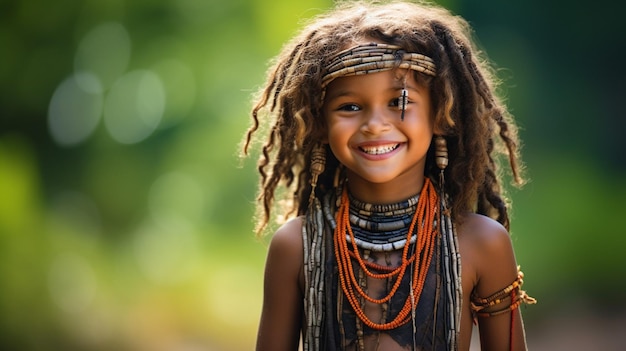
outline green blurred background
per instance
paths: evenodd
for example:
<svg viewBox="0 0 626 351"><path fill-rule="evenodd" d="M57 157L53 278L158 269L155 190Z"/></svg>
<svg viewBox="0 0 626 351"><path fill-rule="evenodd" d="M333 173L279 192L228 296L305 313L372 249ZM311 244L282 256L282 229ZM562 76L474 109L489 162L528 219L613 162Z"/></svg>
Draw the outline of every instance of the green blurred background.
<svg viewBox="0 0 626 351"><path fill-rule="evenodd" d="M2 0L0 8L0 350L252 350L261 302L262 275L267 240L255 240L252 230L253 202L256 190L255 156L242 162L238 157L240 139L249 124L251 94L262 84L268 61L305 20L331 6L331 0L292 1L288 0L86 0ZM625 89L624 58L626 25L617 7L604 0L592 4L527 1L523 2L446 0L441 3L471 22L482 46L499 66L505 96L520 125L530 183L520 190L510 188L514 206L512 232L517 258L526 274L526 288L540 303L524 309L529 345L534 350L610 350L626 342L625 269L626 161L624 104Z"/></svg>

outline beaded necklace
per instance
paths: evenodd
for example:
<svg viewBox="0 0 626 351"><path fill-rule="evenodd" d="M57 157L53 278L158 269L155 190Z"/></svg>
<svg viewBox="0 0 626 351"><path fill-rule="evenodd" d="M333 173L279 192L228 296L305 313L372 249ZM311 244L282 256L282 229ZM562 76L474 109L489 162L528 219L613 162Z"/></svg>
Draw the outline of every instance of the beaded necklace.
<svg viewBox="0 0 626 351"><path fill-rule="evenodd" d="M406 238L408 228L412 221L412 218L417 209L419 194L401 202L387 205L376 205L362 202L349 195L350 220L351 228L354 234L354 240L359 248L376 252L388 252L402 249L407 242ZM412 236L408 244L415 244L417 236ZM346 234L346 240L352 244L352 237Z"/></svg>
<svg viewBox="0 0 626 351"><path fill-rule="evenodd" d="M334 238L335 254L338 266L339 284L359 320L369 327L376 330L390 330L405 324L411 320L411 315L420 297L426 276L434 251L437 231L434 227L437 210L439 204L437 194L430 180L426 177L424 186L406 236L405 243L410 242L416 237L416 247L413 254L409 256L409 245L403 245L401 264L394 268L380 265L364 260L359 251L354 231L349 219L350 209L350 203L347 189L344 188L341 198L341 202L337 212ZM389 301L396 293L403 277L413 262L415 262L411 285L411 294L406 300L403 307L395 318L389 322L383 323L376 323L367 316L359 302L360 297L372 303L381 305ZM366 276L376 279L396 278L389 293L381 298L374 298L370 296L363 290L354 274L353 260L357 262ZM350 236L350 247L345 236Z"/></svg>
<svg viewBox="0 0 626 351"><path fill-rule="evenodd" d="M305 319L306 323L303 327L303 351L344 349L342 340L344 327L342 317L332 318L342 311L341 302L345 297L340 285L338 271L339 263L336 258L335 243L337 226L336 217L343 198L343 190L346 185L337 183L335 190L326 194L322 200L315 198L307 214L302 233L304 243ZM388 321L387 317L399 314L408 296L414 304L410 310L409 318L413 319L413 345L420 345L416 339L418 331L423 338L431 329L440 328L441 322L427 322L416 329L416 319L419 314L424 318L427 310L431 310L437 315L436 320L442 322L445 329L446 349L450 351L458 350L457 340L459 329L461 293L460 270L460 260L455 231L444 202L445 195L439 195L438 214L436 218L437 235L435 252L430 269L437 277L437 292L435 296L441 296L441 305L433 310L432 302L424 297L429 293L423 290L420 305L424 304L425 310L417 311L417 295L412 283L416 270L410 268L404 279L408 285L408 289L396 292L394 300L398 302L398 306L392 310L386 308L387 303L379 305L382 311L381 321ZM363 322L354 314L356 321L356 334L360 344L359 330L363 333ZM385 294L391 290L396 277L387 278ZM416 250L417 244L409 245L411 254ZM363 270L355 267L360 279ZM435 297L435 305L439 305L440 297ZM363 248L363 258L367 256L367 250ZM406 323L393 331L409 326ZM361 304L366 299L359 297ZM423 199L427 192L422 190ZM346 304L353 310L346 298ZM392 263L388 262L386 268L390 267ZM345 239L346 244L354 245ZM338 298L338 291L343 296Z"/></svg>

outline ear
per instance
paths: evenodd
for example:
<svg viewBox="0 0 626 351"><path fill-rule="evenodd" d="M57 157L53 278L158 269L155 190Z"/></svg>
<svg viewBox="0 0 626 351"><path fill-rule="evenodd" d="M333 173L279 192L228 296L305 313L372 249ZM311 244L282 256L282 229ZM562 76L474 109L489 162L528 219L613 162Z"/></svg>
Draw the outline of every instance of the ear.
<svg viewBox="0 0 626 351"><path fill-rule="evenodd" d="M320 143L325 144L329 144L328 131L328 130L325 124L316 132L315 133L315 137Z"/></svg>
<svg viewBox="0 0 626 351"><path fill-rule="evenodd" d="M433 134L436 135L444 136L446 134L444 129L439 126L439 125L435 123L433 126Z"/></svg>
<svg viewBox="0 0 626 351"><path fill-rule="evenodd" d="M449 125L445 120L438 123L434 117L433 118L433 134L436 135L443 136L450 135L453 130L453 126Z"/></svg>

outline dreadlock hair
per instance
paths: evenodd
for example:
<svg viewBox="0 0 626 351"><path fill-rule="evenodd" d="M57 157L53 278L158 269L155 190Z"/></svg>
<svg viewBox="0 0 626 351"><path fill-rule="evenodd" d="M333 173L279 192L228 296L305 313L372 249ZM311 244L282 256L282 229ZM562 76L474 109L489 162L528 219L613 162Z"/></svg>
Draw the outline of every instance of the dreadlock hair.
<svg viewBox="0 0 626 351"><path fill-rule="evenodd" d="M290 193L285 194L284 215L301 215L306 211L311 190L309 169L312 149L326 133L325 119L322 112L323 100L322 78L327 64L337 53L358 43L372 40L401 47L407 52L419 53L431 57L437 66L436 77L431 77L415 72L416 81L429 87L434 114L434 131L440 131L447 139L449 164L445 171L445 188L453 218L460 221L467 212L475 212L495 219L509 229L508 201L503 193L498 163L500 154L508 159L513 181L517 185L523 185L522 168L518 161L519 144L515 123L496 93L497 81L494 69L472 39L473 32L465 20L436 5L429 3L350 1L340 3L330 12L315 18L290 41L273 61L267 77L265 88L260 91L252 111L252 125L247 132L242 153L247 156L255 133L265 126L269 134L262 147L258 167L261 179L258 197L257 235L262 234L271 218L278 186L283 184ZM320 175L315 195L319 197L333 188L333 178L338 162L327 147L327 164L325 172ZM439 171L434 162L434 145L430 146L424 174L437 184Z"/></svg>

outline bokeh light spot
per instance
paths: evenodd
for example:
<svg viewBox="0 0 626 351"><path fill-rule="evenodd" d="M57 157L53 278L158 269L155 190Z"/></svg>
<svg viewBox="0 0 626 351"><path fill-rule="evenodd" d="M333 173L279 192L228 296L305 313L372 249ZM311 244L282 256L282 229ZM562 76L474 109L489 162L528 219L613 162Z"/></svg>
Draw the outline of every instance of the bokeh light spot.
<svg viewBox="0 0 626 351"><path fill-rule="evenodd" d="M93 270L89 264L84 258L72 253L65 253L56 257L50 265L48 279L49 289L52 299L61 310L72 314L79 313L89 306L94 299L97 290L96 283L96 279Z"/></svg>
<svg viewBox="0 0 626 351"><path fill-rule="evenodd" d="M166 223L162 223L162 219L183 218L193 223L201 219L204 206L204 198L201 186L196 181L186 174L179 172L172 172L160 176L153 184L150 190L149 197L149 207L152 219L162 225L166 225Z"/></svg>
<svg viewBox="0 0 626 351"><path fill-rule="evenodd" d="M102 115L103 103L102 87L99 78L91 73L83 72L71 76L62 82L54 92L49 105L48 114L48 125L50 133L54 141L63 146L70 146L78 144L88 138L94 131Z"/></svg>
<svg viewBox="0 0 626 351"><path fill-rule="evenodd" d="M104 106L104 120L106 128L114 139L123 144L133 144L143 140L153 133L160 123L164 111L165 101L165 92L160 77L151 71L145 70L138 70L127 73L116 81L107 95Z"/></svg>
<svg viewBox="0 0 626 351"><path fill-rule="evenodd" d="M104 87L107 88L126 70L130 59L131 51L131 41L128 33L124 26L116 22L108 22L100 25L94 28L83 37L78 46L74 61L74 67L76 72L85 71L94 72L100 79Z"/></svg>
<svg viewBox="0 0 626 351"><path fill-rule="evenodd" d="M196 98L196 82L192 70L183 62L179 60L170 59L159 62L152 68L162 79L164 85L167 101L161 127L170 127L178 123L185 118L193 106Z"/></svg>
<svg viewBox="0 0 626 351"><path fill-rule="evenodd" d="M154 282L164 284L176 283L189 278L193 272L198 255L196 234L188 223L183 220L172 219L166 226L160 226L149 220L135 233L134 250L141 272Z"/></svg>

